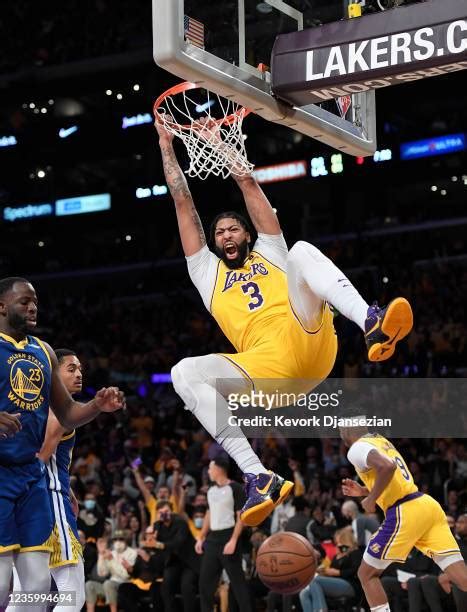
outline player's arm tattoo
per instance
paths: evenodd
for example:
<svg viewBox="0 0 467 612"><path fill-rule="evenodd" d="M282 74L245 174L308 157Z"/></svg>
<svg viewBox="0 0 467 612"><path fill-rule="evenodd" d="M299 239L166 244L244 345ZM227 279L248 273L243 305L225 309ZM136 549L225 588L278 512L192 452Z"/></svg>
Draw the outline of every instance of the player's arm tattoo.
<svg viewBox="0 0 467 612"><path fill-rule="evenodd" d="M193 223L196 228L202 246L206 245L206 240L204 230L198 213L193 202L192 201L191 208L191 215Z"/></svg>
<svg viewBox="0 0 467 612"><path fill-rule="evenodd" d="M161 147L164 171L168 186L172 196L176 200L180 198L191 198L191 194L188 187L186 179L177 161L173 147L170 145Z"/></svg>
<svg viewBox="0 0 467 612"><path fill-rule="evenodd" d="M184 211L186 210L198 235L201 246L206 245L206 239L202 224L194 203L185 177L180 167L172 145L161 146L164 172L169 189L175 203L177 210L181 204Z"/></svg>

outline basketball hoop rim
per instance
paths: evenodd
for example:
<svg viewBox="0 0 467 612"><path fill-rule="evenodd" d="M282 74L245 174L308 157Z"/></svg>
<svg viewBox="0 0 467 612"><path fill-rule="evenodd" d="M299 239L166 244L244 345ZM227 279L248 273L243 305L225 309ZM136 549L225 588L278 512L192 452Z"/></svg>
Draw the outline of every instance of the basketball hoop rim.
<svg viewBox="0 0 467 612"><path fill-rule="evenodd" d="M186 81L172 87L161 94L154 103L153 108L153 112L156 122L159 114L158 109L166 98L180 94L193 89L203 89L195 83ZM215 122L220 125L230 125L238 121L241 116L244 117L253 112L249 109L240 105L240 107L233 113L222 119L214 119ZM179 124L175 122L175 123L179 128L188 130L192 129L192 124Z"/></svg>

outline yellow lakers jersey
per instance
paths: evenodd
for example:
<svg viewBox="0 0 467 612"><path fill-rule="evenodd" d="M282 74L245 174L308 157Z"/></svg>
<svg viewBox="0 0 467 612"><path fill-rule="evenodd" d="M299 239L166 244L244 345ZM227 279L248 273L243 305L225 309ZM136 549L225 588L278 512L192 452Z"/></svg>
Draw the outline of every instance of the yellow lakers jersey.
<svg viewBox="0 0 467 612"><path fill-rule="evenodd" d="M258 252L252 251L242 268L232 270L227 267L223 261L219 260L216 280L210 308L212 314L226 336L238 352L243 352L257 346L273 337L275 333L275 326L282 320L286 321L288 310L288 297L287 280L285 272L270 262Z"/></svg>
<svg viewBox="0 0 467 612"><path fill-rule="evenodd" d="M384 512L397 501L409 494L418 491L418 488L413 481L413 477L406 465L404 460L392 443L383 437L376 434L371 434L362 437L358 441L367 443L375 447L379 452L392 460L396 462L397 467L390 482L385 489L376 502ZM362 472L357 469L357 473L370 492L373 487L376 477L376 470L372 469Z"/></svg>

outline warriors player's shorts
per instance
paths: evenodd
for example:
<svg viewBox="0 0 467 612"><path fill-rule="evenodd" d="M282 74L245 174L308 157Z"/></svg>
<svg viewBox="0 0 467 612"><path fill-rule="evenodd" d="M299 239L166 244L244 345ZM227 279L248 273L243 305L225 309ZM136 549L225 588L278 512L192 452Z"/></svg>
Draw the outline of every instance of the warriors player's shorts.
<svg viewBox="0 0 467 612"><path fill-rule="evenodd" d="M292 385L295 380L297 385L304 385L299 391L310 391L328 376L334 365L337 351L337 338L333 324L333 315L327 303L323 307L321 322L315 329L306 329L295 314L290 305L288 316L277 320L274 325L273 334L265 335L264 340L249 350L234 354L223 354L222 356L234 364L246 378L251 380L254 388L258 387L258 380L261 386L267 385L266 380L271 381L272 387L277 386L278 379L289 379Z"/></svg>
<svg viewBox="0 0 467 612"><path fill-rule="evenodd" d="M73 564L77 564L82 553L82 548L79 539L76 518L73 512L71 502L69 496L61 491L49 490L51 508L55 520L52 535L52 544L53 548L50 558L49 566L52 568Z"/></svg>
<svg viewBox="0 0 467 612"><path fill-rule="evenodd" d="M47 487L44 464L38 460L24 465L10 466L0 465L0 553L16 550L21 552L28 551L52 551L51 534L53 526Z"/></svg>
<svg viewBox="0 0 467 612"><path fill-rule="evenodd" d="M446 516L438 502L428 495L416 492L406 496L387 509L385 519L379 529L370 540L364 555L364 560L370 565L379 569L383 569L393 562L404 562L413 547L417 548L423 553L433 559L444 569L450 563L461 559L459 547L448 525Z"/></svg>

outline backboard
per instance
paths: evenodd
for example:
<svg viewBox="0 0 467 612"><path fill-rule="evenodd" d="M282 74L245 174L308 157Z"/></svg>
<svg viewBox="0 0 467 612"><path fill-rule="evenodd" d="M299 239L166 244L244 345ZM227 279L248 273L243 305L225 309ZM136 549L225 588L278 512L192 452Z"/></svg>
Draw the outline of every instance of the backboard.
<svg viewBox="0 0 467 612"><path fill-rule="evenodd" d="M298 0L179 0L153 0L153 45L154 59L159 66L185 80L193 82L206 89L241 104L267 120L284 125L346 153L358 156L372 155L376 149L376 119L374 91L359 93L318 104L308 104L299 108L273 97L271 90L271 53L277 34L284 34L347 18L347 0L333 0L322 2Z"/></svg>

